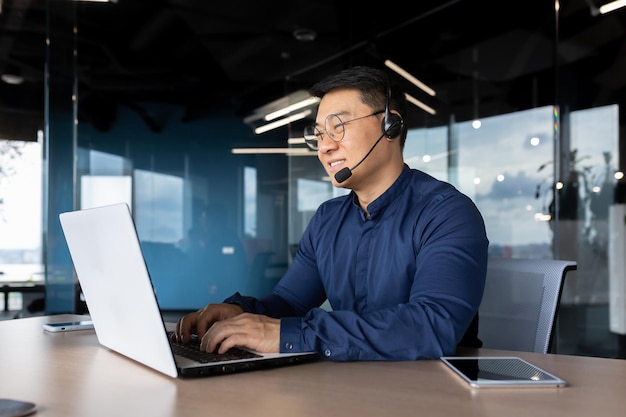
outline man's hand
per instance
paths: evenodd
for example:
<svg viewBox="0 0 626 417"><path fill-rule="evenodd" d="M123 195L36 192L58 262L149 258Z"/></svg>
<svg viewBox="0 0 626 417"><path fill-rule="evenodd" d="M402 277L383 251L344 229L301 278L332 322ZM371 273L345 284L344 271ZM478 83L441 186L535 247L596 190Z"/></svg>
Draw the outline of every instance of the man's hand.
<svg viewBox="0 0 626 417"><path fill-rule="evenodd" d="M280 320L257 314L244 313L240 306L233 304L223 303L219 304L210 304L195 312L186 315L179 319L171 339L179 343L186 343L190 341L193 333L201 340L200 348L206 351L224 353L232 347L246 347L253 350L266 353L279 352L280 334Z"/></svg>
<svg viewBox="0 0 626 417"><path fill-rule="evenodd" d="M188 343L191 339L191 335L195 333L200 339L215 322L239 315L244 312L240 306L233 304L222 303L220 304L209 304L196 312L190 313L180 318L177 322L175 330L171 337L173 341L180 343Z"/></svg>
<svg viewBox="0 0 626 417"><path fill-rule="evenodd" d="M212 352L217 350L218 353L224 353L229 349L233 347L246 347L253 350L266 353L279 352L280 334L280 320L257 314L245 313L233 317L215 322L202 337L200 348L205 351Z"/></svg>

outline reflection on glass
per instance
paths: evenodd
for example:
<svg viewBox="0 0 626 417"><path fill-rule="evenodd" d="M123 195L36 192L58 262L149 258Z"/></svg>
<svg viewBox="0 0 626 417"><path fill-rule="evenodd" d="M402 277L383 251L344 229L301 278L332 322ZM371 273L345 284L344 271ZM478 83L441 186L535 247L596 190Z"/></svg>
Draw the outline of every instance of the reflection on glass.
<svg viewBox="0 0 626 417"><path fill-rule="evenodd" d="M183 215L183 188L184 180L180 177L143 170L135 169L134 174L135 183L134 196L134 210L138 233L141 240L173 244L180 242L184 238Z"/></svg>
<svg viewBox="0 0 626 417"><path fill-rule="evenodd" d="M543 258L573 259L578 261L579 270L566 281L562 301L566 303L606 303L608 298L607 246L610 235L607 225L608 209L614 200L616 185L615 173L618 161L619 115L618 106L608 106L573 112L563 118L568 127L563 142L562 178L556 182L554 177L553 107L548 106L482 119L481 130L474 130L469 122L455 124L450 130L456 135L450 143L458 143L458 149L449 148L446 128L409 130L404 158L410 166L424 171L440 179L449 181L474 200L484 217L490 241L490 255L500 257ZM559 213L555 213L554 189L559 197ZM446 155L439 162L433 158L435 154ZM424 156L430 156L430 161L426 162ZM458 161L448 166L448 161ZM558 217L558 228L554 224Z"/></svg>
<svg viewBox="0 0 626 417"><path fill-rule="evenodd" d="M244 182L243 186L244 190L244 199L245 203L244 208L244 234L248 237L253 238L257 236L257 172L256 168L247 166L244 169Z"/></svg>
<svg viewBox="0 0 626 417"><path fill-rule="evenodd" d="M84 209L124 202L132 208L132 178L129 176L111 176L83 175L81 178L81 199L80 208Z"/></svg>
<svg viewBox="0 0 626 417"><path fill-rule="evenodd" d="M297 210L300 212L313 212L318 208L320 204L333 196L331 183L323 181L300 178L297 181L297 193L298 199Z"/></svg>

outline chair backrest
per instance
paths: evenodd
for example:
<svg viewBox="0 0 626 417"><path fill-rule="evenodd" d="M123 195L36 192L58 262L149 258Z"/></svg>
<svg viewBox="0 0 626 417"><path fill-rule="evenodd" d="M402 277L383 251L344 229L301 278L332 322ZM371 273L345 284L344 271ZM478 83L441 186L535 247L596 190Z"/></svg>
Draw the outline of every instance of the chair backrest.
<svg viewBox="0 0 626 417"><path fill-rule="evenodd" d="M482 301L479 310L479 337L483 342L483 347L487 348L548 353L552 347L553 332L565 276L568 271L577 270L576 261L508 258L490 258L488 263L486 283Z"/></svg>

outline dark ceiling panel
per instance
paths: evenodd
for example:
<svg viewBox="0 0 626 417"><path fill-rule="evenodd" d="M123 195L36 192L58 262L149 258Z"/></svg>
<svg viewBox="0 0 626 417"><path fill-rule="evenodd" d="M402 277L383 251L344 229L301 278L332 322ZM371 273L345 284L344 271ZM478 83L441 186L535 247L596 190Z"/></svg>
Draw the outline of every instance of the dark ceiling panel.
<svg viewBox="0 0 626 417"><path fill-rule="evenodd" d="M452 113L458 121L472 117L476 100L487 111L515 111L554 100L555 59L564 75L565 87L571 90L568 69L576 67L577 73L584 74L585 82L577 83L576 97L589 99L578 106L598 105L624 94L624 59L615 56L615 50L624 50L626 11L600 16L592 14L592 0L571 0L560 5L559 45L555 55L555 20L552 1L505 2L493 0L427 0L406 4L367 5L360 1L318 0L248 0L213 2L202 0L122 0L107 4L50 0L3 0L0 16L0 73L18 69L25 80L21 86L0 85L0 107L32 112L42 111L42 96L32 91L43 91L48 23L52 29L54 42L66 42L66 50L77 49L76 70L82 103L89 101L139 106L146 101L166 101L186 107L186 118L197 118L228 107L242 117L253 109L293 91L306 88L329 73L354 65L383 66L384 59L391 59L438 91L438 95L423 99L443 111L428 124L446 123ZM51 63L50 70L56 79L72 82L72 57ZM407 123L419 125L425 120L422 112L413 110ZM416 95L422 94L395 74L393 79Z"/></svg>

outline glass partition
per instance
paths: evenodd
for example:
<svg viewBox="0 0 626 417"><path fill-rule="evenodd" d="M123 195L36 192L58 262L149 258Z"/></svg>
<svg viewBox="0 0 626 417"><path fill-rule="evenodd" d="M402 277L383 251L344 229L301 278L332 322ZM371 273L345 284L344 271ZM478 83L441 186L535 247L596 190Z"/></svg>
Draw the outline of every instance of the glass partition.
<svg viewBox="0 0 626 417"><path fill-rule="evenodd" d="M52 19L49 31L49 73L44 150L44 233L48 313L77 310L77 284L58 223L59 212L122 201L129 203L162 309L185 312L222 299L236 291L259 297L271 290L291 261L302 233L320 202L346 192L332 187L314 152L289 155L285 153L233 153L235 147L303 149L304 145L288 145L288 138L300 135L302 126L298 123L257 136L228 105L189 120L182 105L158 98L130 103L89 95L86 86L79 84L74 74L89 46L80 43L80 17L73 5L57 3L51 12L74 16L74 21ZM517 33L504 41L505 50L492 43L478 47L467 46L458 55L441 57L437 64L422 69L424 74L435 79L438 71L456 71L459 81L437 96L439 113L432 117L411 106L411 126L404 154L407 164L455 185L474 200L484 216L491 244L491 257L553 258L578 260L578 271L567 275L559 338L573 343L558 345L562 352L604 352L586 348L596 340L612 345L617 342L608 330L609 278L608 246L615 232L608 224L608 215L621 181L614 175L620 168L620 118L624 114L618 98L607 105L577 107L574 83L594 83L569 60L567 45L538 35L531 44L517 42L529 39ZM496 108L490 101L501 83L516 79L519 99L508 107ZM478 58L494 51L505 53L507 66L485 68ZM454 113L453 106L458 97L476 95L472 115ZM572 37L573 28L559 28L552 16L542 9L543 24ZM543 68L534 78L517 72L521 60ZM103 124L87 117L86 107L99 109L109 122ZM601 335L578 330L601 327ZM419 25L429 26L427 17ZM616 46L615 57L623 55Z"/></svg>

